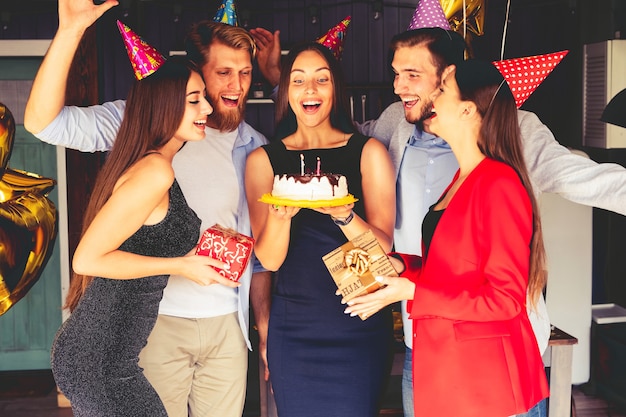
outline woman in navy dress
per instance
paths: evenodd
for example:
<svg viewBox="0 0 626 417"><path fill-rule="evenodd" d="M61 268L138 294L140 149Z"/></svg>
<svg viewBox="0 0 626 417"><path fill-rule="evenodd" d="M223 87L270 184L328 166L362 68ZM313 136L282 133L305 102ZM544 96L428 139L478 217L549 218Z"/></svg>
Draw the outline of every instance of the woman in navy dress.
<svg viewBox="0 0 626 417"><path fill-rule="evenodd" d="M281 72L277 107L278 123L276 141L255 151L247 158L246 185L257 257L267 269L277 271L269 322L267 357L278 413L282 417L377 416L392 357L392 312L387 308L364 320L345 313L337 288L322 259L324 255L370 229L386 252L390 250L395 216L395 182L393 168L385 148L379 141L355 133L349 115L340 65L327 48L316 43L308 43L292 49ZM358 202L336 207L309 209L264 204L257 201L263 194L271 192L274 174L300 173L301 154L309 163L307 171L315 171L318 156L323 172L344 174L348 181L349 192L358 198Z"/></svg>
<svg viewBox="0 0 626 417"><path fill-rule="evenodd" d="M73 259L74 276L71 284L66 307L73 312L58 332L52 347L52 370L58 386L70 401L75 417L167 416L163 404L138 365L138 357L155 323L162 294L170 274L177 273L205 286L214 279L229 285L210 266L224 266L211 258L189 254L194 249L200 234L200 220L187 204L175 179L171 163L174 156L185 142L204 139L204 121L213 110L205 98L205 86L200 74L193 64L179 58L172 58L164 63L151 75L136 82L129 93L125 117L113 148L97 179L84 219L85 227Z"/></svg>

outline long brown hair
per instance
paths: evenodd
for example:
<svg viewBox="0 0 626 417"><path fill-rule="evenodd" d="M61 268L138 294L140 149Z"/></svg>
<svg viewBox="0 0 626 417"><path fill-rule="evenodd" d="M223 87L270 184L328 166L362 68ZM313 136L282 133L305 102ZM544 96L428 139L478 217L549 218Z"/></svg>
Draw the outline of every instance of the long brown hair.
<svg viewBox="0 0 626 417"><path fill-rule="evenodd" d="M139 81L135 81L128 94L124 116L117 137L104 165L98 175L83 219L82 236L98 212L110 197L118 180L125 171L149 152L159 150L174 136L180 125L185 109L185 100L187 84L192 71L199 73L198 69L187 58L173 57L164 62L156 72ZM93 277L73 273L69 290L64 308L74 310L88 285L92 282Z"/></svg>
<svg viewBox="0 0 626 417"><path fill-rule="evenodd" d="M523 156L521 134L518 121L516 104L508 85L498 70L489 62L477 60L468 60L457 65L455 77L463 100L471 101L476 104L478 111L482 117L482 121L478 146L484 155L493 159L504 162L513 168L518 174L528 194L532 205L533 217L533 234L530 246L530 258L528 292L530 296L531 305L534 307L547 282L546 257L539 210L526 165Z"/></svg>
<svg viewBox="0 0 626 417"><path fill-rule="evenodd" d="M316 42L313 41L299 44L290 49L290 51L282 65L278 91L278 96L276 102L276 119L277 123L275 137L278 141L294 133L297 129L297 123L295 114L291 108L288 96L291 72L294 63L296 59L302 52L309 51L314 51L320 54L327 63L331 74L333 85L333 93L334 99L330 117L331 126L340 130L345 133L350 133L354 132L354 126L351 119L349 107L349 103L346 92L346 85L342 69L339 62L328 48Z"/></svg>

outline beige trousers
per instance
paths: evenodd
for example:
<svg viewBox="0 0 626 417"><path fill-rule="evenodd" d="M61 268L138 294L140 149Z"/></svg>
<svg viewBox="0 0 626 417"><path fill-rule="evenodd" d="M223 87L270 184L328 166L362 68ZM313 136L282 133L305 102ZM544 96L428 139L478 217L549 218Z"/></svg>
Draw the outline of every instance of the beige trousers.
<svg viewBox="0 0 626 417"><path fill-rule="evenodd" d="M241 417L245 400L248 359L248 350L238 322L237 312L217 317L193 319L159 315L146 347L141 351L139 364L144 370L144 374L160 396L170 417Z"/></svg>

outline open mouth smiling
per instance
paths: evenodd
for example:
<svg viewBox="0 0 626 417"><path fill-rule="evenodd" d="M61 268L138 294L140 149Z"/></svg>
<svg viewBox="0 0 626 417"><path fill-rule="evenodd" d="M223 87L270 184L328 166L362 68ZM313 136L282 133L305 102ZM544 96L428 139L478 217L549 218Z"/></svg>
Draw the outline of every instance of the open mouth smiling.
<svg viewBox="0 0 626 417"><path fill-rule="evenodd" d="M221 98L227 106L237 106L239 101L240 96L238 95L222 95Z"/></svg>
<svg viewBox="0 0 626 417"><path fill-rule="evenodd" d="M419 98L417 97L413 97L409 98L404 98L402 99L403 105L406 108L411 108L415 106L419 101Z"/></svg>
<svg viewBox="0 0 626 417"><path fill-rule="evenodd" d="M309 112L314 111L321 106L321 101L313 101L309 100L302 103L302 107L303 107L305 111Z"/></svg>

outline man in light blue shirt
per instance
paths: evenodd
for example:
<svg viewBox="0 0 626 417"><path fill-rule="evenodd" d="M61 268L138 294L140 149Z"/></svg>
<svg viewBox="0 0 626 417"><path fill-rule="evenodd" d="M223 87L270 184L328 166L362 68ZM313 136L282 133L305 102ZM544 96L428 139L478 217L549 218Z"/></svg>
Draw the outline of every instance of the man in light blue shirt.
<svg viewBox="0 0 626 417"><path fill-rule="evenodd" d="M378 119L360 126L363 132L386 142L397 172L397 215L394 236L394 248L400 252L421 255L421 222L429 207L437 201L458 168L457 161L445 141L427 133L432 103L428 97L438 85L448 67L463 59L463 46L453 40L457 34L433 28L425 28L402 33L393 38L391 45L394 56L392 66L395 73L394 90L401 100L389 106ZM599 164L571 152L559 144L545 125L532 113L519 110L518 115L523 142L524 158L529 170L535 193L548 192L556 193L574 202L591 205L626 214L626 170L618 164ZM403 300L402 314L407 348L403 377L403 405L406 417L413 416L411 351L413 338L411 322ZM547 348L550 329L545 303L542 297L535 310L528 310L541 353ZM360 298L363 304L359 308L369 308L370 313L399 300L390 287ZM528 412L527 416L546 416L545 400ZM347 308L350 313L361 313L355 305Z"/></svg>
<svg viewBox="0 0 626 417"><path fill-rule="evenodd" d="M421 253L421 240L417 240L412 231L421 230L422 221L430 206L436 202L442 191L450 182L454 173L459 166L448 144L442 139L416 128L407 143L403 156L397 178L397 211L394 236L394 244L396 248L402 248L409 253ZM423 174L416 177L415 172L419 172Z"/></svg>

